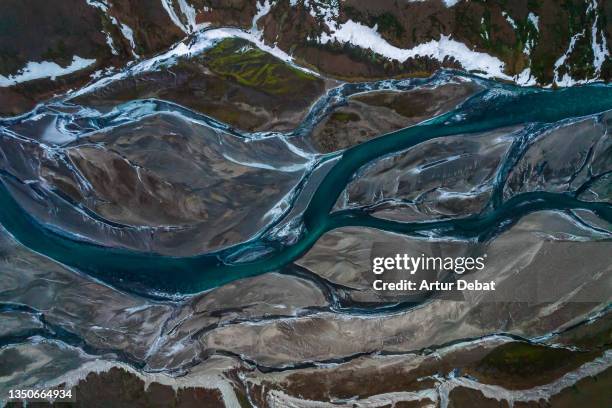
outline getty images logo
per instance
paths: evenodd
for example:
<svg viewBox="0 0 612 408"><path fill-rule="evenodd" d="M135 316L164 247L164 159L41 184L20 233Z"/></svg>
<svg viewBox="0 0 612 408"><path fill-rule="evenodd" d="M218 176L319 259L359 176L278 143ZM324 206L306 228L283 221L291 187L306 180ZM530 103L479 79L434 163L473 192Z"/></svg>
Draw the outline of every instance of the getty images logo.
<svg viewBox="0 0 612 408"><path fill-rule="evenodd" d="M374 274L379 275L389 270L404 271L413 275L418 271L451 271L460 274L471 271L479 271L484 269L487 255L476 257L451 257L427 256L423 253L418 256L411 256L405 253L386 257L372 257L372 270Z"/></svg>

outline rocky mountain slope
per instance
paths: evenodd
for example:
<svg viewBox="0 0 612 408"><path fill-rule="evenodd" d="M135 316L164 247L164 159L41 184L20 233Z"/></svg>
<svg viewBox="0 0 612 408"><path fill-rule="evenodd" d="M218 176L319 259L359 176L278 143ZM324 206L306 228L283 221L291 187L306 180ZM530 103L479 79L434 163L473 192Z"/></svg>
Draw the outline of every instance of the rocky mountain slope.
<svg viewBox="0 0 612 408"><path fill-rule="evenodd" d="M347 80L400 76L425 76L441 67L457 68L525 85L564 86L596 80L609 80L612 76L609 48L612 25L612 4L599 0L521 0L513 1L423 0L384 0L375 2L360 0L162 0L146 2L139 0L68 0L57 4L36 0L8 1L0 3L0 114L13 115L31 109L37 102L101 76L132 62L161 52L182 38L209 27L233 26L241 28L267 44L291 55L298 63L328 75Z"/></svg>

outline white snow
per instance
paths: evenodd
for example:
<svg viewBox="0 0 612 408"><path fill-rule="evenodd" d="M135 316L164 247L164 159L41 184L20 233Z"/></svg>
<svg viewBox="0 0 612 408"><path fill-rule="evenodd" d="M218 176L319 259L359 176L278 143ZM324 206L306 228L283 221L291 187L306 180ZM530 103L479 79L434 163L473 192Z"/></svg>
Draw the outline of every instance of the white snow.
<svg viewBox="0 0 612 408"><path fill-rule="evenodd" d="M517 27L516 23L512 17L504 11L502 14L503 16L506 20L513 28L515 31L517 28Z"/></svg>
<svg viewBox="0 0 612 408"><path fill-rule="evenodd" d="M525 68L520 74L516 75L513 79L517 84L524 86L535 86L537 83L536 78L531 75L531 71L530 68Z"/></svg>
<svg viewBox="0 0 612 408"><path fill-rule="evenodd" d="M582 32L576 34L571 38L569 46L565 53L555 62L554 67L554 83L560 86L571 86L577 83L573 80L569 74L565 73L562 78L559 78L559 68L564 65L567 59L572 52L578 39L586 34L583 30Z"/></svg>
<svg viewBox="0 0 612 408"><path fill-rule="evenodd" d="M130 27L125 24L121 23L119 23L119 27L123 36L127 39L131 46L131 50L134 57L138 58L139 56L136 52L136 44L134 40L133 31Z"/></svg>
<svg viewBox="0 0 612 408"><path fill-rule="evenodd" d="M186 34L191 34L203 28L207 27L209 23L196 24L196 11L192 5L185 0L177 0L180 12L187 22L184 23L176 12L173 6L173 0L161 0L162 5L173 23L178 27ZM204 7L203 11L209 11L209 7Z"/></svg>
<svg viewBox="0 0 612 408"><path fill-rule="evenodd" d="M528 37L523 49L523 54L530 56L533 49L535 45L534 42L534 40L529 34Z"/></svg>
<svg viewBox="0 0 612 408"><path fill-rule="evenodd" d="M377 31L377 26L371 28L356 22L349 20L330 35L323 33L320 39L320 43L327 43L335 40L341 43L349 43L362 48L371 50L385 57L403 62L409 58L421 56L426 56L439 61L443 61L447 58L455 58L467 71L481 71L490 76L510 79L504 72L504 63L497 58L484 53L474 51L470 49L463 43L453 40L448 36L442 35L439 41L432 40L409 49L404 49L393 46L383 39Z"/></svg>
<svg viewBox="0 0 612 408"><path fill-rule="evenodd" d="M534 41L532 38L528 38L524 46L523 50L523 54L530 56L534 46Z"/></svg>
<svg viewBox="0 0 612 408"><path fill-rule="evenodd" d="M557 86L562 87L570 87L580 83L579 81L575 81L568 73L565 73L560 79L556 78L554 82Z"/></svg>
<svg viewBox="0 0 612 408"><path fill-rule="evenodd" d="M601 68L605 60L609 55L605 33L600 33L601 43L599 43L597 38L598 34L598 24L599 16L597 2L596 0L592 0L589 6L588 11L592 11L595 15L595 17L591 31L591 45L593 52L594 56L593 65L597 74L601 73Z"/></svg>
<svg viewBox="0 0 612 408"><path fill-rule="evenodd" d="M108 68L98 70L92 73L90 76L93 79L97 79L109 74L113 72L114 68L112 67L106 67Z"/></svg>
<svg viewBox="0 0 612 408"><path fill-rule="evenodd" d="M105 0L86 0L86 3L91 6L94 7L98 8L104 11L106 11L108 10L108 6Z"/></svg>
<svg viewBox="0 0 612 408"><path fill-rule="evenodd" d="M257 8L257 12L254 16L252 22L251 32L259 37L262 36L261 35L257 26L257 23L261 18L269 13L271 6L269 0L264 0L266 1L256 3Z"/></svg>
<svg viewBox="0 0 612 408"><path fill-rule="evenodd" d="M528 37L524 46L523 53L526 55L530 56L532 51L535 46L535 37L528 30L527 37ZM539 17L530 11L527 17L528 22L534 27L537 32L539 32Z"/></svg>
<svg viewBox="0 0 612 408"><path fill-rule="evenodd" d="M339 0L332 0L328 2L324 2L319 0L305 0L305 5L307 5L309 9L309 13L317 20L321 20L331 29L337 28L339 15Z"/></svg>
<svg viewBox="0 0 612 408"><path fill-rule="evenodd" d="M489 34L487 30L486 29L481 33L481 37L486 40L488 41L489 39ZM485 20L483 16L481 19L480 25L484 27L485 25Z"/></svg>
<svg viewBox="0 0 612 408"><path fill-rule="evenodd" d="M108 5L106 0L86 0L86 3L91 6L97 8L101 10L108 15ZM113 55L118 55L119 53L115 47L114 42L110 33L103 29L102 31L106 37L106 41ZM118 25L116 20L113 16L109 16L114 25Z"/></svg>
<svg viewBox="0 0 612 408"><path fill-rule="evenodd" d="M66 75L83 69L95 63L96 59L86 59L75 55L70 65L66 67L62 67L56 63L48 61L36 62L30 62L16 74L7 77L0 75L0 87L8 87L20 83L37 79L48 78L54 81L56 77Z"/></svg>
<svg viewBox="0 0 612 408"><path fill-rule="evenodd" d="M139 57L137 53L135 52L136 46L133 35L132 29L127 25L120 22L113 16L108 13L108 5L106 0L86 0L87 4L94 7L98 8L104 12L105 12L113 24L119 28L123 36L127 39L130 44L132 49L132 53L135 58ZM111 34L103 30L104 34L105 34L107 39L107 43L111 49L112 54L118 55L118 51L116 50Z"/></svg>
<svg viewBox="0 0 612 408"><path fill-rule="evenodd" d="M457 4L461 0L443 0L443 1L447 8L449 8Z"/></svg>
<svg viewBox="0 0 612 408"><path fill-rule="evenodd" d="M186 18L189 31L193 32L197 30L198 26L196 23L196 12L194 8L184 0L178 0L180 10Z"/></svg>
<svg viewBox="0 0 612 408"><path fill-rule="evenodd" d="M95 72L90 75L90 76L92 79L96 79L100 78L103 74L104 71L102 70L96 70Z"/></svg>
<svg viewBox="0 0 612 408"><path fill-rule="evenodd" d="M114 43L112 37L109 32L104 31L103 32L106 36L106 40L107 44L111 50L111 52L113 55L117 55L119 54L117 50L114 45Z"/></svg>
<svg viewBox="0 0 612 408"><path fill-rule="evenodd" d="M539 17L533 13L531 12L530 12L527 17L529 22L531 22L534 27L539 31Z"/></svg>
<svg viewBox="0 0 612 408"><path fill-rule="evenodd" d="M184 33L189 34L190 32L189 28L185 26L175 12L175 11L172 4L172 0L161 0L162 5L166 11L172 22L184 32Z"/></svg>
<svg viewBox="0 0 612 408"><path fill-rule="evenodd" d="M597 75L601 72L601 68L604 62L609 56L609 52L605 35L604 33L598 33L598 21L599 17L597 1L591 0L587 9L587 13L594 13L594 21L591 30L591 45L594 55L593 66ZM571 39L567 51L554 63L554 83L560 86L566 87L589 82L586 80L575 81L567 72L561 78L559 75L559 69L566 63L567 59L571 54L578 39L586 35L586 30L574 35ZM598 35L601 40L601 44L598 39Z"/></svg>
<svg viewBox="0 0 612 408"><path fill-rule="evenodd" d="M596 10L597 8L597 1L595 0L591 0L588 5L586 12L589 13Z"/></svg>
<svg viewBox="0 0 612 408"><path fill-rule="evenodd" d="M460 63L465 70L478 72L483 76L510 80L524 86L531 86L536 84L536 80L531 75L530 68L526 69L519 74L513 77L504 73L505 63L497 58L488 54L472 50L465 44L452 39L450 36L442 35L440 40L431 40L409 49L398 48L388 43L377 31L377 25L371 28L348 19L347 22L339 26L337 30L331 34L323 33L319 39L321 43L336 41L343 43L348 43L365 49L369 49L378 54L390 59L394 59L403 62L409 58L426 57L442 62L449 58L453 58Z"/></svg>

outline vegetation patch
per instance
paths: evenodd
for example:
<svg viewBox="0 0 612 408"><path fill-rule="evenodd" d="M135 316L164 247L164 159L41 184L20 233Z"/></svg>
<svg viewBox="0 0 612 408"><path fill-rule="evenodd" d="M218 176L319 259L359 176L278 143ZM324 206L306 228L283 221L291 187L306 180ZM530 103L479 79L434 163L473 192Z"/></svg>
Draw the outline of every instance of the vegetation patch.
<svg viewBox="0 0 612 408"><path fill-rule="evenodd" d="M315 76L293 67L273 56L257 48L246 40L232 38L223 40L204 55L204 60L213 72L229 80L254 89L278 96L298 95L302 92L310 93L314 85L321 80Z"/></svg>
<svg viewBox="0 0 612 408"><path fill-rule="evenodd" d="M330 119L334 121L346 123L349 122L355 122L361 120L360 116L355 113L351 112L334 112L333 114L332 112Z"/></svg>
<svg viewBox="0 0 612 408"><path fill-rule="evenodd" d="M474 375L487 382L502 383L506 386L511 387L532 386L536 384L549 382L578 367L582 364L595 358L600 353L596 352L584 352L574 351L563 348L555 348L521 342L515 342L502 345L496 348L484 357L476 366Z"/></svg>

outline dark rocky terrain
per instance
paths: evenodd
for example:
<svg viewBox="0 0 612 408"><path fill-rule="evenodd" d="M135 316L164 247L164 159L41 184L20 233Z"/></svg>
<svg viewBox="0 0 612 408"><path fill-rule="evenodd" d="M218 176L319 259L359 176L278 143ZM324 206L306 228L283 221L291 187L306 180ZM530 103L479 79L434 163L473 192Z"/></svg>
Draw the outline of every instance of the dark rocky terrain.
<svg viewBox="0 0 612 408"><path fill-rule="evenodd" d="M612 40L612 6L607 1L589 0L447 1L438 0L412 1L387 0L375 2L352 0L345 1L285 0L258 2L254 0L164 0L148 3L137 0L67 0L58 5L38 0L7 1L0 6L0 78L9 78L22 72L28 63L46 61L66 68L75 56L96 60L83 69L51 79L41 79L0 87L0 114L13 115L29 110L38 102L87 82L95 72L117 68L131 60L151 56L167 48L182 37L208 26L231 26L260 31L264 41L285 51L301 63L327 75L347 80L428 75L440 67L462 68L521 83L552 85L611 78L612 67L607 46ZM120 99L122 94L145 97L153 91L154 83L163 79L163 73L158 73L150 80L136 77L130 80L147 83L129 91L121 84L111 94ZM178 79L184 81L199 72L197 60L180 65ZM374 29L375 37L365 36L365 44L351 42L347 27L363 32ZM188 89L166 90L162 87L157 91L178 98ZM431 47L414 48L432 41L446 44L432 54ZM201 77L194 86L196 91L206 84L206 77ZM493 59L498 66L477 66L487 59ZM219 114L224 108L207 105L206 110ZM249 126L257 126L260 121L250 117ZM416 50L406 59L402 50Z"/></svg>

